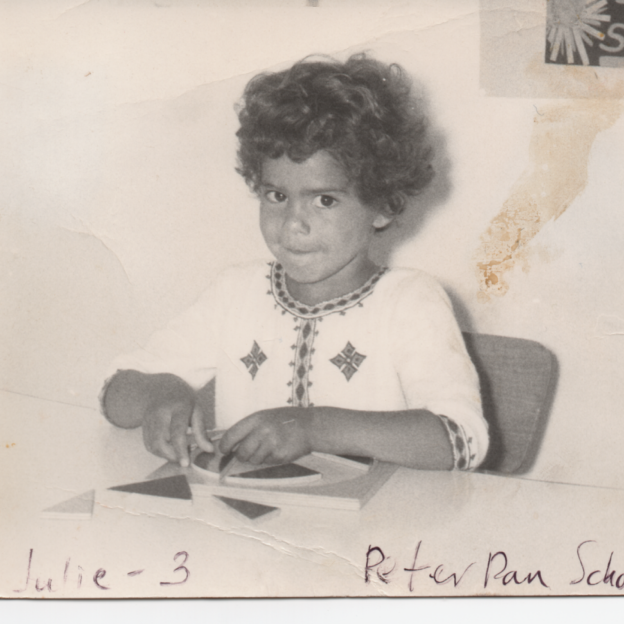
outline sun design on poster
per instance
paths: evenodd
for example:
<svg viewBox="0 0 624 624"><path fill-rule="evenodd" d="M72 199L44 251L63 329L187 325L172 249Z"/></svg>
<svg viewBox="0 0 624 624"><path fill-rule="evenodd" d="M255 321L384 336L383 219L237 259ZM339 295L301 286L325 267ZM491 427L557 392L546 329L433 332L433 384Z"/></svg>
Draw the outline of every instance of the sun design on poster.
<svg viewBox="0 0 624 624"><path fill-rule="evenodd" d="M550 61L555 62L561 53L566 55L568 64L573 64L577 52L584 66L590 63L585 45L593 46L592 36L595 40L603 41L606 36L599 28L611 21L611 16L604 13L608 6L607 0L549 0L547 18L547 39L550 51Z"/></svg>

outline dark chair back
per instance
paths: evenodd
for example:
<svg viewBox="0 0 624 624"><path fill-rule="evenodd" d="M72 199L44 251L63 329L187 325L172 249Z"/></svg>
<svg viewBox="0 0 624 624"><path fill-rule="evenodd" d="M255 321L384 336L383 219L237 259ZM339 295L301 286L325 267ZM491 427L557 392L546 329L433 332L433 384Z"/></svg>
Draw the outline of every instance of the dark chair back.
<svg viewBox="0 0 624 624"><path fill-rule="evenodd" d="M558 368L556 356L539 343L529 340L484 334L464 333L466 346L479 374L484 414L490 428L490 447L486 459L478 470L519 474L527 472L532 465L539 449L557 384Z"/></svg>

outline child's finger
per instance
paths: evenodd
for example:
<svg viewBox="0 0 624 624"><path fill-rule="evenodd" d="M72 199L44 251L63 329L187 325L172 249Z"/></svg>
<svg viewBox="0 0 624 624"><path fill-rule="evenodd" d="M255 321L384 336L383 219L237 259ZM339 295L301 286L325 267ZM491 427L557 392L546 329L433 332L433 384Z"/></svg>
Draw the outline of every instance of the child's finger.
<svg viewBox="0 0 624 624"><path fill-rule="evenodd" d="M248 463L255 464L257 465L267 463L271 463L271 446L265 439L258 447L256 450L247 460Z"/></svg>
<svg viewBox="0 0 624 624"><path fill-rule="evenodd" d="M150 418L145 421L142 429L144 444L149 452L170 461L177 461L175 451L165 438L165 431L160 425L158 418Z"/></svg>
<svg viewBox="0 0 624 624"><path fill-rule="evenodd" d="M174 450L175 458L173 461L178 461L182 467L188 467L190 463L189 458L189 452L186 434L189 420L187 412L183 409L172 412L170 428L171 444Z"/></svg>
<svg viewBox="0 0 624 624"><path fill-rule="evenodd" d="M152 453L159 456L172 462L177 462L178 460L175 449L170 443L163 439L156 439L149 449Z"/></svg>
<svg viewBox="0 0 624 624"><path fill-rule="evenodd" d="M219 444L219 448L223 454L227 454L254 430L257 424L253 414L239 421L226 431Z"/></svg>
<svg viewBox="0 0 624 624"><path fill-rule="evenodd" d="M252 432L241 441L235 451L236 457L241 461L245 462L257 452L258 452L262 444L262 440Z"/></svg>
<svg viewBox="0 0 624 624"><path fill-rule="evenodd" d="M208 452L214 452L214 446L210 440L205 436L203 426L203 415L200 408L196 405L191 417L191 427L195 441L201 450Z"/></svg>

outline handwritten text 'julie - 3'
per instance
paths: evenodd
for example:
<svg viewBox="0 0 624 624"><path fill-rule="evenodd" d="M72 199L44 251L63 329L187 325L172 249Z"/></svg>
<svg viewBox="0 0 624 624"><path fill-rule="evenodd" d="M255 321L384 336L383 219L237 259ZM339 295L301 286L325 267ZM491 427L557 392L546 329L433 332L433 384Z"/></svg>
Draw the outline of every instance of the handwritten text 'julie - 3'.
<svg viewBox="0 0 624 624"><path fill-rule="evenodd" d="M95 587L103 591L114 589L109 576L107 579L107 570L103 568L96 569L92 574L87 574L82 566L73 564L70 557L65 562L62 574L57 577L39 577L36 573L36 563L34 549L30 549L28 559L24 585L19 589L14 589L14 593L22 593L33 589L37 592L48 592L53 593L72 585L77 589L82 589L83 583L92 582ZM190 572L187 566L189 555L187 551L179 551L173 557L173 564L169 580L158 581L159 586L169 586L182 585L190 579ZM131 579L139 576L146 572L146 568L138 568L126 572L124 576Z"/></svg>

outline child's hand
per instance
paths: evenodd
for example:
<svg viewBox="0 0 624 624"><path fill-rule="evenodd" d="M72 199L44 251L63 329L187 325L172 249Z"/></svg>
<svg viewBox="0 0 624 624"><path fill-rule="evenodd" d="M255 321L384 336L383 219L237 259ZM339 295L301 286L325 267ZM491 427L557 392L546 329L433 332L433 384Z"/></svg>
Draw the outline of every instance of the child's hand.
<svg viewBox="0 0 624 624"><path fill-rule="evenodd" d="M173 462L179 463L183 467L188 467L190 462L189 455L189 441L187 433L190 422L192 425L193 437L201 449L208 452L213 452L214 448L211 442L205 438L203 416L200 409L191 402L180 400L174 403L161 404L150 409L146 414L143 421L143 437L145 446L151 453Z"/></svg>
<svg viewBox="0 0 624 624"><path fill-rule="evenodd" d="M236 447L236 456L239 460L255 464L268 463L287 463L312 452L308 427L308 417L309 409L286 407L260 411L248 416L231 427L225 434L220 442L220 449L225 455Z"/></svg>

